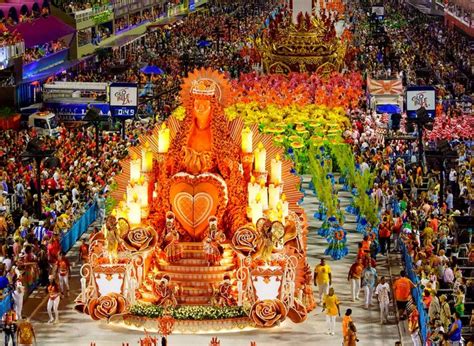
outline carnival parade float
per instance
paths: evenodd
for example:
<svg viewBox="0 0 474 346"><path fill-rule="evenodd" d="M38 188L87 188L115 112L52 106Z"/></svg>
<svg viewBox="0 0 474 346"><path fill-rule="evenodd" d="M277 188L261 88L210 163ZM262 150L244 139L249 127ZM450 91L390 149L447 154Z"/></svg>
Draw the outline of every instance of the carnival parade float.
<svg viewBox="0 0 474 346"><path fill-rule="evenodd" d="M314 1L304 1L292 3L287 11L277 15L270 25L256 40L256 45L262 58L263 68L266 73L281 73L286 74L292 72L316 72L321 75L330 73L341 70L347 55L352 54L352 50L348 47L350 32L344 28L344 3L338 0L326 2L317 2L317 6L313 7Z"/></svg>
<svg viewBox="0 0 474 346"><path fill-rule="evenodd" d="M116 177L117 189L112 193L119 203L107 218L102 230L90 239L90 260L81 270L81 293L76 300L76 309L96 320L104 320L122 326L159 331L166 336L172 329L183 332L199 332L234 329L275 327L286 319L296 323L303 322L314 305L311 284L311 270L306 260L307 223L304 211L297 205L302 196L299 190L300 178L292 173L292 163L284 158L283 148L275 146L271 135L260 132L257 125L245 125L241 118L228 119L223 111L233 97L229 82L218 72L202 68L191 73L182 85L181 98L184 111L181 117L172 116L151 134L140 137L141 146L131 149L130 157L122 161L122 173Z"/></svg>

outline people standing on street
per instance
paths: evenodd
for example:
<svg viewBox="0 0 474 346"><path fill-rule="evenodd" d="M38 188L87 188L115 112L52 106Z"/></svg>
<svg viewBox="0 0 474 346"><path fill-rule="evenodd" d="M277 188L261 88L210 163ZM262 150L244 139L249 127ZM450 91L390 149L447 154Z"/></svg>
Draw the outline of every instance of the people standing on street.
<svg viewBox="0 0 474 346"><path fill-rule="evenodd" d="M375 295L376 295L379 302L380 312L380 324L388 323L388 311L390 299L389 296L390 290L390 286L388 282L387 283L384 276L382 276L379 283L376 288L375 291Z"/></svg>
<svg viewBox="0 0 474 346"><path fill-rule="evenodd" d="M321 257L320 263L315 267L314 274L314 282L315 286L318 286L319 294L319 302L322 302L323 294L327 295L329 291L329 287L331 286L332 282L331 270L330 266L325 263L325 259Z"/></svg>
<svg viewBox="0 0 474 346"><path fill-rule="evenodd" d="M19 346L33 346L33 344L36 344L36 337L33 326L27 319L23 319L25 320L21 320L18 322L17 333L17 339Z"/></svg>
<svg viewBox="0 0 474 346"><path fill-rule="evenodd" d="M324 296L323 303L323 311L326 311L326 321L328 329L327 334L330 335L335 335L335 330L336 316L340 316L340 307L339 309L340 302L337 296L335 295L334 288L331 287L328 294Z"/></svg>
<svg viewBox="0 0 474 346"><path fill-rule="evenodd" d="M68 296L69 292L69 284L70 264L64 253L65 252L60 252L58 260L56 264L57 265L57 269L61 294Z"/></svg>
<svg viewBox="0 0 474 346"><path fill-rule="evenodd" d="M47 290L49 298L48 301L47 306L47 310L49 318L48 324L49 323L54 323L52 322L58 323L59 321L59 314L58 310L60 299L60 291L58 285L55 280L55 277L52 275L50 275L49 280L50 280L50 284L48 286ZM54 313L54 318L53 315L53 311Z"/></svg>
<svg viewBox="0 0 474 346"><path fill-rule="evenodd" d="M15 285L15 289L12 292L12 296L14 304L15 311L17 315L17 316L20 320L22 317L23 299L25 290L21 280L17 280Z"/></svg>
<svg viewBox="0 0 474 346"><path fill-rule="evenodd" d="M372 267L370 263L369 262L367 266L362 273L362 285L364 289L365 295L365 308L368 309L372 304L372 298L377 280L377 274L376 269Z"/></svg>
<svg viewBox="0 0 474 346"><path fill-rule="evenodd" d="M351 285L352 300L353 302L360 299L359 297L361 285L361 276L364 268L363 267L362 262L359 258L356 261L351 267L348 274L348 281L350 281Z"/></svg>
<svg viewBox="0 0 474 346"><path fill-rule="evenodd" d="M381 253L384 256L390 252L390 246L391 228L392 226L388 216L384 216L383 222L381 224L380 222L378 233L379 233L379 237Z"/></svg>
<svg viewBox="0 0 474 346"><path fill-rule="evenodd" d="M397 308L402 311L401 314L401 319L406 318L406 307L408 302L411 298L411 289L415 287L412 281L406 278L406 273L403 269L400 273L400 278L394 281L393 287L395 299L397 303Z"/></svg>
<svg viewBox="0 0 474 346"><path fill-rule="evenodd" d="M15 311L12 306L7 312L3 315L2 320L4 336L5 346L9 346L10 340L11 339L13 344L11 345L16 346L16 334L15 336L16 330L17 316Z"/></svg>
<svg viewBox="0 0 474 346"><path fill-rule="evenodd" d="M409 315L408 320L408 327L413 343L414 346L422 346L422 344L419 335L420 326L419 325L419 313L417 309L415 304L410 299L410 301L407 305L407 311Z"/></svg>
<svg viewBox="0 0 474 346"><path fill-rule="evenodd" d="M352 320L351 313L352 315L352 311L351 309L347 309L342 322L343 342L343 346L355 346L358 341L356 333L356 328Z"/></svg>

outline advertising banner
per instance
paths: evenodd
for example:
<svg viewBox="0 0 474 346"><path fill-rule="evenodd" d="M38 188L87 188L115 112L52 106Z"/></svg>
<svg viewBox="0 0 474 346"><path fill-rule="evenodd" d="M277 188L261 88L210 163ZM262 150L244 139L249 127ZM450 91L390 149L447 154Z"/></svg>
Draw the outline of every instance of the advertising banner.
<svg viewBox="0 0 474 346"><path fill-rule="evenodd" d="M406 96L406 104L407 116L410 118L416 118L417 114L416 115L417 110L424 106L429 116L433 118L435 117L436 105L436 98L435 89L430 86L423 86L421 87L407 87Z"/></svg>
<svg viewBox="0 0 474 346"><path fill-rule="evenodd" d="M111 83L109 92L110 108L113 117L129 118L133 118L137 114L138 98L138 89L137 84L131 83Z"/></svg>
<svg viewBox="0 0 474 346"><path fill-rule="evenodd" d="M50 102L46 101L43 106L53 113L55 113L61 120L68 121L78 121L82 120L86 113L88 109L88 103L56 102ZM109 110L110 112L110 107L108 103L91 103L90 105L98 109L101 115L108 116Z"/></svg>

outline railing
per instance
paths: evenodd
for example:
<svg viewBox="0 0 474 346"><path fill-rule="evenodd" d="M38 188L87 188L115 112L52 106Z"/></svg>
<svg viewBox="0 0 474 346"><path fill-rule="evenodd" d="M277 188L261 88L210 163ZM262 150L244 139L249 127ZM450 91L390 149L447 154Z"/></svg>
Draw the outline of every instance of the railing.
<svg viewBox="0 0 474 346"><path fill-rule="evenodd" d="M74 12L74 17L77 23L81 22L86 21L97 15L107 11L111 11L113 10L113 6L109 4L107 5L103 5L80 11Z"/></svg>
<svg viewBox="0 0 474 346"><path fill-rule="evenodd" d="M414 270L413 265L413 261L403 241L401 243L401 251L403 260L405 264L405 268L409 279L417 286L412 289L412 297L417 307L419 313L419 317L420 335L422 339L422 344L424 345L427 339L428 334L428 330L427 328L429 320L428 316L424 308L422 300L422 293L420 287L417 285L420 281Z"/></svg>
<svg viewBox="0 0 474 346"><path fill-rule="evenodd" d="M76 242L87 230L90 224L95 221L96 217L96 212L97 208L95 203L91 204L88 209L78 220L77 220L68 232L63 235L61 241L61 245L62 251L66 253L73 247Z"/></svg>

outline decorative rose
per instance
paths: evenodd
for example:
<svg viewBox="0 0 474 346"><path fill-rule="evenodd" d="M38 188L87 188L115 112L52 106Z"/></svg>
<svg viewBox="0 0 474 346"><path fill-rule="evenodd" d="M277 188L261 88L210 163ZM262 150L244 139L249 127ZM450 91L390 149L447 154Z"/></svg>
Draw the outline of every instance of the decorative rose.
<svg viewBox="0 0 474 346"><path fill-rule="evenodd" d="M109 319L111 316L124 313L128 309L128 305L125 299L122 295L115 293L109 293L109 294L95 298L91 299L88 304L88 311L93 320Z"/></svg>
<svg viewBox="0 0 474 346"><path fill-rule="evenodd" d="M129 250L133 252L146 250L151 248L155 246L157 242L158 236L155 230L150 226L144 228L135 228L128 231L123 238L124 242L124 246Z"/></svg>
<svg viewBox="0 0 474 346"><path fill-rule="evenodd" d="M250 317L253 321L258 327L270 327L274 326L278 322L284 320L287 314L287 310L284 304L278 299L268 300L258 301L253 305L250 313Z"/></svg>
<svg viewBox="0 0 474 346"><path fill-rule="evenodd" d="M303 304L302 302L295 298L293 307L290 308L287 315L290 320L295 323L300 323L306 320L308 315L307 309L306 308Z"/></svg>
<svg viewBox="0 0 474 346"><path fill-rule="evenodd" d="M232 245L235 250L240 253L247 257L249 255L255 254L261 246L262 242L261 237L257 233L253 226L246 225L238 229L234 234L232 241Z"/></svg>

